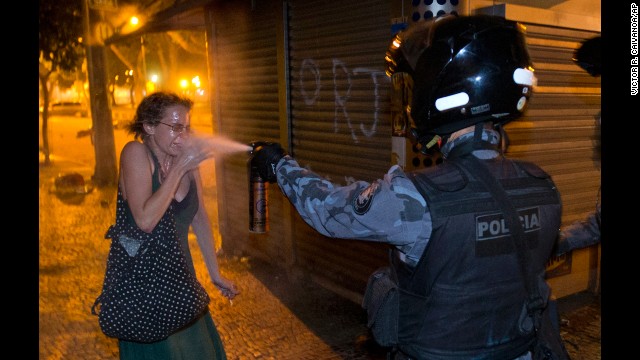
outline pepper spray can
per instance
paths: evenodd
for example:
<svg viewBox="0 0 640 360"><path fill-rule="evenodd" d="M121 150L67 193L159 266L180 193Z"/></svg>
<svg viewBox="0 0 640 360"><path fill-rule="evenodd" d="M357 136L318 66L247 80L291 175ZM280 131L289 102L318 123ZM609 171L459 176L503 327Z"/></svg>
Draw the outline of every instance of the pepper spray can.
<svg viewBox="0 0 640 360"><path fill-rule="evenodd" d="M259 175L256 167L252 166L252 157L249 158L248 165L249 189L249 231L256 233L264 233L269 230L268 221L268 206L267 202L268 194L268 183ZM251 156L257 144L253 143L249 145L253 148L250 154Z"/></svg>

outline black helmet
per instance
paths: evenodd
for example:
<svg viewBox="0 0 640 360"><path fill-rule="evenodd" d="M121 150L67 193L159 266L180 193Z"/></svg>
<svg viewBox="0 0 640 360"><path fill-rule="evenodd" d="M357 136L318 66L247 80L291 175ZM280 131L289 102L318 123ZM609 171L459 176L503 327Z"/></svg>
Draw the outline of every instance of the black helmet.
<svg viewBox="0 0 640 360"><path fill-rule="evenodd" d="M413 79L413 90L411 110L413 136L421 143L429 141L436 135L446 135L479 122L491 121L496 124L504 124L522 115L536 81L525 41L523 25L497 16L484 15L462 16L446 15L415 24L395 37L386 55L388 76L399 71L409 72Z"/></svg>
<svg viewBox="0 0 640 360"><path fill-rule="evenodd" d="M591 75L596 77L601 75L601 36L597 36L586 40L574 51L573 61Z"/></svg>

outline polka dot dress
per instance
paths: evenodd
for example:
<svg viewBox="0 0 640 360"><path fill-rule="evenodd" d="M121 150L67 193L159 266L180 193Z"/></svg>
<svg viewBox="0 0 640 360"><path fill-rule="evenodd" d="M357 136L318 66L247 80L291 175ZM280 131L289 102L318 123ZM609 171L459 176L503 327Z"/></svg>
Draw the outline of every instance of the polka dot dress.
<svg viewBox="0 0 640 360"><path fill-rule="evenodd" d="M110 227L105 237L112 240L102 292L94 304L93 313L97 309L99 324L103 332L108 336L123 340L147 343L161 340L189 324L205 311L209 302L209 296L197 279L188 269L186 261L177 239L172 204L151 233L145 233L127 219L128 206L119 190L117 201L117 209L116 224Z"/></svg>

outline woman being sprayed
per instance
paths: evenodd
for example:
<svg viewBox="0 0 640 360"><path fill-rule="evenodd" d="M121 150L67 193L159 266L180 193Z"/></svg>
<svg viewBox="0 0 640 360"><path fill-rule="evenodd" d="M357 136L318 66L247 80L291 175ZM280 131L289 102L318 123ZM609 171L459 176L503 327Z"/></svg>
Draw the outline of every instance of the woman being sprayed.
<svg viewBox="0 0 640 360"><path fill-rule="evenodd" d="M130 209L130 221L146 232L151 232L173 202L177 235L191 272L196 274L188 244L188 234L190 226L196 236L212 282L226 298L232 299L239 293L234 284L220 274L211 226L202 197L202 186L198 166L204 160L214 155L216 150L208 140L190 136L190 113L194 101L169 92L156 92L143 99L137 109L133 123L129 127L129 132L134 134L134 139L124 146L120 159L119 188ZM194 322L163 340L152 343L141 343L119 340L120 359L226 359L224 347L210 314L208 310Z"/></svg>

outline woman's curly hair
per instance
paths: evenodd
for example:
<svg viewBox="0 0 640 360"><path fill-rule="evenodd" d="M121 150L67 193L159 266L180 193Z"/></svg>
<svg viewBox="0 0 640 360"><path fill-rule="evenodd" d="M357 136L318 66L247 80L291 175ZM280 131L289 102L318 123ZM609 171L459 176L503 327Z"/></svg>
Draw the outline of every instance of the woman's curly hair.
<svg viewBox="0 0 640 360"><path fill-rule="evenodd" d="M184 97L172 92L164 91L159 91L151 94L145 97L138 106L133 121L127 127L129 133L134 135L134 139L143 139L147 135L144 129L144 124L149 124L157 126L161 120L167 108L177 105L183 106L190 111L195 103L191 99Z"/></svg>

